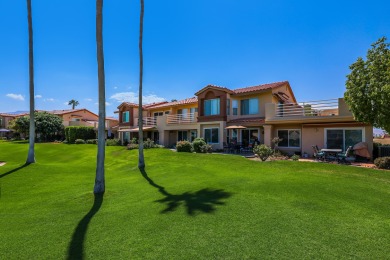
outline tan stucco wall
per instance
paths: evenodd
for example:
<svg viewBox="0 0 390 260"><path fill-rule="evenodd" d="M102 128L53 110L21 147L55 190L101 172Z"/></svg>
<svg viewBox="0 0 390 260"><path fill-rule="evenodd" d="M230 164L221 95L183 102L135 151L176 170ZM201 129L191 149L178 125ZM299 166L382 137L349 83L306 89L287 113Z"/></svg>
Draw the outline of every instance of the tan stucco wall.
<svg viewBox="0 0 390 260"><path fill-rule="evenodd" d="M267 103L273 103L272 92L270 91L267 92L259 94L255 94L242 96L231 96L230 99L230 114L227 119L230 120L238 118L259 117L265 117L265 107ZM258 98L259 102L259 110L258 108L259 113L257 114L245 115L241 115L241 100L250 99L252 98ZM233 99L238 101L238 115L233 115L233 110L232 103Z"/></svg>

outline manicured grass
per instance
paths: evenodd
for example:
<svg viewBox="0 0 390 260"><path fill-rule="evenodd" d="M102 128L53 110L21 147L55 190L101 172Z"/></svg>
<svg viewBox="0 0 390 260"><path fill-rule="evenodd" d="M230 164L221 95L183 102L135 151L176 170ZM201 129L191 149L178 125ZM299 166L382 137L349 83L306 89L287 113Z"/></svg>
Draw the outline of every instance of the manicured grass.
<svg viewBox="0 0 390 260"><path fill-rule="evenodd" d="M386 259L390 254L390 172L339 165L285 161L261 163L232 155L174 153L170 150L160 149L146 150L146 173L140 173L137 168L137 151L128 151L121 147L107 147L106 162L106 192L103 197L94 197L92 193L95 171L96 145L36 144L36 163L22 168L27 155L27 144L20 144L0 142L0 161L7 161L6 165L0 167L0 259L126 259L253 259L276 258L311 259L315 258L336 259L353 258Z"/></svg>

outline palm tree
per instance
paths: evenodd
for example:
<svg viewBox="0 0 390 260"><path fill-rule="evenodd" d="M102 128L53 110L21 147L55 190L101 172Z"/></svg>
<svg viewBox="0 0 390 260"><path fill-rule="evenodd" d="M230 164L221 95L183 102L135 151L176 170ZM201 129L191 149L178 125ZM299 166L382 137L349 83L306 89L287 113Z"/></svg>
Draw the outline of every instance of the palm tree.
<svg viewBox="0 0 390 260"><path fill-rule="evenodd" d="M140 170L144 170L145 166L143 147L143 119L142 98L142 93L143 71L143 53L142 49L143 29L144 5L144 0L140 0L141 5L140 16L140 23L139 44L140 66L139 87L139 114L138 118L139 122L139 158L138 167Z"/></svg>
<svg viewBox="0 0 390 260"><path fill-rule="evenodd" d="M97 163L96 171L96 175L94 189L94 194L103 194L105 190L104 170L105 150L105 80L104 65L103 42L102 27L103 19L103 15L102 11L103 5L103 0L96 0L96 34L97 52L98 74L98 81L99 103L99 107L98 140Z"/></svg>
<svg viewBox="0 0 390 260"><path fill-rule="evenodd" d="M72 105L72 109L76 109L74 108L79 105L79 102L76 100L73 99L69 101L68 104L68 105Z"/></svg>
<svg viewBox="0 0 390 260"><path fill-rule="evenodd" d="M28 155L27 159L26 164L35 163L35 152L34 148L35 136L35 119L34 114L35 110L34 91L34 73L33 50L33 30L32 19L31 0L27 0L28 22L29 44L29 88L30 116L29 139L29 146Z"/></svg>

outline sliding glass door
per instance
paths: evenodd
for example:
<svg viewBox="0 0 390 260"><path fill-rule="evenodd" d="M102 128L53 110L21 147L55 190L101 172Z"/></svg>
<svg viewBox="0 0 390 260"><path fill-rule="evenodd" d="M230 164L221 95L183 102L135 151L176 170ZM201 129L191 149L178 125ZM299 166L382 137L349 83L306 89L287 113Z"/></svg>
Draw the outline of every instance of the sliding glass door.
<svg viewBox="0 0 390 260"><path fill-rule="evenodd" d="M330 149L342 149L344 152L349 146L353 146L358 143L364 141L364 137L363 136L364 134L363 129L326 129L326 147Z"/></svg>

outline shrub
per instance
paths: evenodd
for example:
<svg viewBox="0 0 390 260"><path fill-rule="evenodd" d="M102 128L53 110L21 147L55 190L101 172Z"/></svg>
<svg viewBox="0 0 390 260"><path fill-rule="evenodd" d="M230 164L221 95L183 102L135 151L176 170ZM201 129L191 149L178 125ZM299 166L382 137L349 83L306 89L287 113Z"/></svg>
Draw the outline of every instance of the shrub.
<svg viewBox="0 0 390 260"><path fill-rule="evenodd" d="M192 152L192 144L188 141L178 141L176 145L177 152Z"/></svg>
<svg viewBox="0 0 390 260"><path fill-rule="evenodd" d="M85 142L88 144L97 144L97 139L89 139Z"/></svg>
<svg viewBox="0 0 390 260"><path fill-rule="evenodd" d="M201 147L201 152L204 153L212 153L213 149L211 145L207 144L206 144L202 146Z"/></svg>
<svg viewBox="0 0 390 260"><path fill-rule="evenodd" d="M131 143L127 145L127 149L129 150L138 149L139 148L138 144Z"/></svg>
<svg viewBox="0 0 390 260"><path fill-rule="evenodd" d="M154 143L154 141L148 138L145 142L144 140L144 148L147 149L151 148L155 148L156 146Z"/></svg>
<svg viewBox="0 0 390 260"><path fill-rule="evenodd" d="M136 137L133 137L130 142L132 144L138 144L138 141Z"/></svg>
<svg viewBox="0 0 390 260"><path fill-rule="evenodd" d="M378 168L383 169L390 169L390 157L379 157L374 160L374 163Z"/></svg>
<svg viewBox="0 0 390 260"><path fill-rule="evenodd" d="M269 147L263 144L261 145L255 145L254 149L253 147L253 151L256 155L260 156L259 157L262 161L266 161L270 155L271 156L273 154L273 150Z"/></svg>
<svg viewBox="0 0 390 260"><path fill-rule="evenodd" d="M193 148L196 153L202 153L202 147L206 145L207 145L207 144L203 138L196 138L192 143Z"/></svg>
<svg viewBox="0 0 390 260"><path fill-rule="evenodd" d="M65 136L68 143L74 143L76 139L84 139L82 140L95 139L96 137L96 132L94 128L93 127L81 126L70 126L65 128Z"/></svg>
<svg viewBox="0 0 390 260"><path fill-rule="evenodd" d="M86 142L82 139L76 139L75 142L75 144L85 144Z"/></svg>
<svg viewBox="0 0 390 260"><path fill-rule="evenodd" d="M294 161L298 161L300 157L298 157L300 156L295 154L291 156L291 159Z"/></svg>
<svg viewBox="0 0 390 260"><path fill-rule="evenodd" d="M120 140L118 139L110 139L106 140L106 145L109 146L120 146L121 144Z"/></svg>

